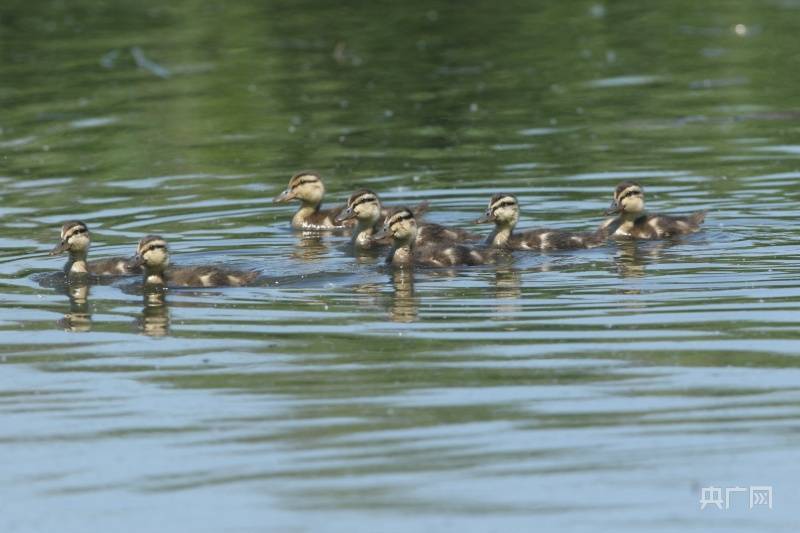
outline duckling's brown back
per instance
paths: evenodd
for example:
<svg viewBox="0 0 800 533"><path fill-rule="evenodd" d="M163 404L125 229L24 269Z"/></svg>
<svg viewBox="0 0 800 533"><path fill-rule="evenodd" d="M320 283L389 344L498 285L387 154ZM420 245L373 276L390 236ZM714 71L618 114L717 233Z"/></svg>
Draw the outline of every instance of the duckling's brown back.
<svg viewBox="0 0 800 533"><path fill-rule="evenodd" d="M89 261L88 266L89 273L96 276L116 276L138 274L142 272L141 266L137 266L132 268L128 266L129 259L121 257L114 257L90 262Z"/></svg>

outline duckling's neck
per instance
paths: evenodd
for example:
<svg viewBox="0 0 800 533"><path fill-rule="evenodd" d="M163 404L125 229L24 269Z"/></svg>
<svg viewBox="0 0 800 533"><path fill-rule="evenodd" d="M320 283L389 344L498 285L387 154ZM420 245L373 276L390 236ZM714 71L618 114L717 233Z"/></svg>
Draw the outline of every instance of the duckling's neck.
<svg viewBox="0 0 800 533"><path fill-rule="evenodd" d="M514 228L514 224L503 223L501 224L496 224L494 231L489 235L485 243L490 246L504 246L511 236Z"/></svg>
<svg viewBox="0 0 800 533"><path fill-rule="evenodd" d="M638 212L632 213L626 212L622 212L617 218L615 222L616 228L614 233L624 235L630 235L634 228L636 223L641 217L645 216L645 212Z"/></svg>
<svg viewBox="0 0 800 533"><path fill-rule="evenodd" d="M393 244L392 250L389 256L390 262L393 264L408 264L413 262L413 246L414 240L412 239L402 241L395 241Z"/></svg>
<svg viewBox="0 0 800 533"><path fill-rule="evenodd" d="M302 201L301 206L292 218L292 225L296 227L302 227L306 223L309 218L320 210L321 202L315 202Z"/></svg>
<svg viewBox="0 0 800 533"><path fill-rule="evenodd" d="M375 221L369 220L363 220L359 219L356 229L354 231L352 238L352 244L357 247L362 248L370 247L372 243L371 239L374 232L374 227Z"/></svg>
<svg viewBox="0 0 800 533"><path fill-rule="evenodd" d="M87 256L87 251L70 251L69 259L66 270L70 274L84 274L88 273Z"/></svg>
<svg viewBox="0 0 800 533"><path fill-rule="evenodd" d="M144 282L145 285L166 285L165 281L164 270L160 268L151 268L145 267L145 271Z"/></svg>

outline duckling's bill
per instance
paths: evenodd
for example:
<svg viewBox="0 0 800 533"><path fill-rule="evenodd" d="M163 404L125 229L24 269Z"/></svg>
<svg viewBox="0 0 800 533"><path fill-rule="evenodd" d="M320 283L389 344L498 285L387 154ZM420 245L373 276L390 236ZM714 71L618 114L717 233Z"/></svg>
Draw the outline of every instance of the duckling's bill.
<svg viewBox="0 0 800 533"><path fill-rule="evenodd" d="M296 197L296 193L290 189L287 189L272 199L273 203L282 203L287 202L292 200Z"/></svg>
<svg viewBox="0 0 800 533"><path fill-rule="evenodd" d="M616 200L614 200L609 207L604 213L605 216L608 216L620 213L622 211L621 210L620 206Z"/></svg>
<svg viewBox="0 0 800 533"><path fill-rule="evenodd" d="M348 220L350 220L356 217L355 210L351 207L347 207L334 218L334 223L339 224Z"/></svg>
<svg viewBox="0 0 800 533"><path fill-rule="evenodd" d="M62 240L47 254L51 256L59 255L65 252L69 249L69 244L66 240Z"/></svg>

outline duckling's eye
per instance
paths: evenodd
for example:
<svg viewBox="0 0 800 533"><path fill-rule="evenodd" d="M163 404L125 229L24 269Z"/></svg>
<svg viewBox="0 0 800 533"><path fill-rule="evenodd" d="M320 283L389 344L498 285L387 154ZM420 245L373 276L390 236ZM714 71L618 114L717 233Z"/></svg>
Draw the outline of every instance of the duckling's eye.
<svg viewBox="0 0 800 533"><path fill-rule="evenodd" d="M74 230L67 239L69 239L77 235L87 233L87 229L85 228L81 228Z"/></svg>
<svg viewBox="0 0 800 533"><path fill-rule="evenodd" d="M295 187L306 184L311 183L315 183L319 181L316 179L310 178L308 179L304 179L295 184Z"/></svg>
<svg viewBox="0 0 800 533"><path fill-rule="evenodd" d="M147 248L143 253L147 253L154 250L159 249L166 249L166 246L157 244L155 245L153 245Z"/></svg>

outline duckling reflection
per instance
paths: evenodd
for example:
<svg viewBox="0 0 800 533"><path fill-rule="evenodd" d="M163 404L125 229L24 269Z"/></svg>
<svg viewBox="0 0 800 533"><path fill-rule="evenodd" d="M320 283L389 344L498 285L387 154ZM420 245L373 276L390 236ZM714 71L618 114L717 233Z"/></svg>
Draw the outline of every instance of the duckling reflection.
<svg viewBox="0 0 800 533"><path fill-rule="evenodd" d="M628 278L643 277L646 273L646 267L648 263L660 261L665 250L674 245L677 241L670 239L666 240L645 243L632 240L620 240L617 244L617 253L614 259L615 269L618 274L624 278Z"/></svg>
<svg viewBox="0 0 800 533"><path fill-rule="evenodd" d="M512 268L498 268L495 273L494 290L496 299L501 300L518 300L521 296L521 277L520 272ZM511 302L504 304L498 303L497 311L508 312L515 312L521 309L519 305Z"/></svg>
<svg viewBox="0 0 800 533"><path fill-rule="evenodd" d="M617 273L623 278L636 278L645 276L645 270L646 262L635 241L630 240L628 241L621 241L618 243L617 252L614 258L614 266Z"/></svg>
<svg viewBox="0 0 800 533"><path fill-rule="evenodd" d="M86 275L79 278L73 277L70 282L66 284L66 292L69 299L69 312L65 313L62 319L58 320L58 325L66 331L79 332L86 332L91 330L92 322L88 299L90 286Z"/></svg>
<svg viewBox="0 0 800 533"><path fill-rule="evenodd" d="M305 261L318 261L324 258L328 252L328 246L319 233L309 232L303 232L300 235L295 248L292 253L292 257Z"/></svg>
<svg viewBox="0 0 800 533"><path fill-rule="evenodd" d="M166 336L169 332L170 320L169 308L166 301L166 292L163 287L159 287L144 291L143 298L143 306L141 318L138 321L139 329L146 335L156 337Z"/></svg>
<svg viewBox="0 0 800 533"><path fill-rule="evenodd" d="M419 299L415 295L414 286L413 271L406 269L394 269L390 272L393 289L392 300L388 310L390 319L395 322L406 323L414 322L418 320Z"/></svg>

